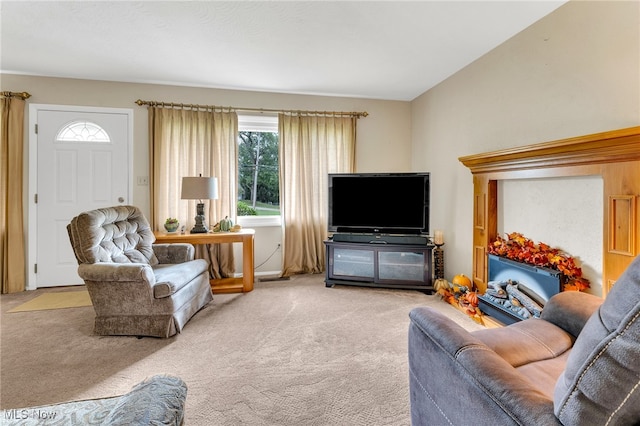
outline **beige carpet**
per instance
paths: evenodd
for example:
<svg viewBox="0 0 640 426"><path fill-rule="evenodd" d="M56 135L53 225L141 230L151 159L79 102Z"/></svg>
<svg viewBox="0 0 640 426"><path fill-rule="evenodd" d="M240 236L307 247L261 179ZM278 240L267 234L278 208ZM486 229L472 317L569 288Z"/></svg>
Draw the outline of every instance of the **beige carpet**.
<svg viewBox="0 0 640 426"><path fill-rule="evenodd" d="M187 382L186 425L410 425L407 354L408 313L415 306L432 305L469 330L482 327L436 297L413 291L377 289L341 286L325 288L322 275L303 275L287 281L257 283L254 291L247 294L219 295L189 322L181 334L169 339L95 336L92 332L94 314L93 307L39 311L21 315L8 314L9 310L31 298L32 294L3 295L1 299L0 374L0 408L15 408L78 399L110 396L126 392L136 383L151 375L165 373L179 376Z"/></svg>
<svg viewBox="0 0 640 426"><path fill-rule="evenodd" d="M61 309L88 306L92 306L92 304L88 293L85 289L80 291L68 291L42 294L12 309L8 312L12 313L54 309Z"/></svg>

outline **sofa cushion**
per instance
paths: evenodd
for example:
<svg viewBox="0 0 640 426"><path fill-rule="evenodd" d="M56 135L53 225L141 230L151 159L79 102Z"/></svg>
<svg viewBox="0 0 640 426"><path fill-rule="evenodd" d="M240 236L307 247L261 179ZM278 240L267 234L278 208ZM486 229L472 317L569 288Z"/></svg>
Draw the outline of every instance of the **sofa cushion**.
<svg viewBox="0 0 640 426"><path fill-rule="evenodd" d="M120 397L118 401L106 418L104 424L113 426L138 425L173 425L177 426L182 424L187 393L187 386L180 378L169 376L157 375L138 384L128 393Z"/></svg>
<svg viewBox="0 0 640 426"><path fill-rule="evenodd" d="M8 426L35 426L56 425L75 426L98 425L133 425L137 426L146 425L181 425L184 418L184 409L187 392L187 386L180 378L164 375L156 375L134 386L130 392L124 395L86 400L72 401L57 404L4 410L0 411L0 424Z"/></svg>
<svg viewBox="0 0 640 426"><path fill-rule="evenodd" d="M613 424L617 425L636 424L640 418L640 331L640 255L632 263L617 281L604 302L596 312L587 322L577 339L568 359L565 371L557 381L554 394L554 412L564 425L591 424Z"/></svg>
<svg viewBox="0 0 640 426"><path fill-rule="evenodd" d="M571 351L570 350L557 357L529 363L516 368L519 373L527 380L531 381L531 386L541 392L552 402L556 383L558 378L565 369L567 359Z"/></svg>
<svg viewBox="0 0 640 426"><path fill-rule="evenodd" d="M106 416L110 414L120 397L115 395L114 397L90 399L86 400L65 402L51 405L44 405L20 408L16 409L8 409L0 411L0 425L5 426L48 426L55 425L74 426L101 425Z"/></svg>
<svg viewBox="0 0 640 426"><path fill-rule="evenodd" d="M194 260L177 264L160 264L153 267L156 283L153 289L155 298L158 299L170 296L174 294L199 275L208 270L208 261L201 259Z"/></svg>
<svg viewBox="0 0 640 426"><path fill-rule="evenodd" d="M486 329L473 332L472 334L508 362L512 367L517 367L534 362L556 358L571 348L574 342L573 336L554 324L534 318L530 318L510 325L506 327ZM513 344L518 341L518 345Z"/></svg>

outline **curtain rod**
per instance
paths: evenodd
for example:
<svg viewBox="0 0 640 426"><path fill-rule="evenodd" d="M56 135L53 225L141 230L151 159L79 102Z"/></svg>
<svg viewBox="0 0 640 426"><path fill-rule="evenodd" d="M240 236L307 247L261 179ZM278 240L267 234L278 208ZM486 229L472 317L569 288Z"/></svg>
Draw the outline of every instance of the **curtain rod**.
<svg viewBox="0 0 640 426"><path fill-rule="evenodd" d="M263 108L250 108L228 107L209 105L188 104L168 102L150 101L146 101L138 99L135 103L140 106L146 105L156 107L156 106L165 107L185 109L195 109L227 111L247 111L264 113L265 112L281 113L286 114L308 115L349 116L358 118L365 117L369 115L367 112L349 112L327 111L314 111L292 110L267 109Z"/></svg>
<svg viewBox="0 0 640 426"><path fill-rule="evenodd" d="M31 96L32 95L27 92L20 92L2 91L4 92L0 92L0 94L4 97L15 97L20 98L23 100L25 100L31 97Z"/></svg>

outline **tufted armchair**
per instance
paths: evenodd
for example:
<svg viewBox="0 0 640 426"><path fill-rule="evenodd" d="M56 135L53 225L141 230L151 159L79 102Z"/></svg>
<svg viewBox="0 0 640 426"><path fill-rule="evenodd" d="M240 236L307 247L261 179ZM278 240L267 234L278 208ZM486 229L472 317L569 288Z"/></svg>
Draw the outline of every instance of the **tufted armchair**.
<svg viewBox="0 0 640 426"><path fill-rule="evenodd" d="M96 314L94 332L100 335L125 335L167 337L178 334L193 315L212 300L207 261L200 259L194 260L194 247L189 244L154 244L155 238L147 220L138 208L133 206L116 206L84 212L72 219L67 229L76 258L79 264L78 273L86 285Z"/></svg>
<svg viewBox="0 0 640 426"><path fill-rule="evenodd" d="M566 425L640 425L640 286L640 256L633 261L608 294L605 300L589 294L576 292L562 292L552 297L545 306L540 319L528 319L505 327L468 332L438 312L428 307L415 308L410 312L409 345L409 372L412 425Z"/></svg>

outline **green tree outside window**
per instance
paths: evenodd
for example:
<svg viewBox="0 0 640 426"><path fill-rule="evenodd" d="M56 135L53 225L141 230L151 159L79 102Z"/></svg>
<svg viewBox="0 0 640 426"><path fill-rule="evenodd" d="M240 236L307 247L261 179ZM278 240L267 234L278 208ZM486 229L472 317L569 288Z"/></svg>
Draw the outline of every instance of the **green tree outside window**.
<svg viewBox="0 0 640 426"><path fill-rule="evenodd" d="M280 215L279 198L278 134L270 132L240 131L239 136L238 209L237 216L262 215Z"/></svg>

